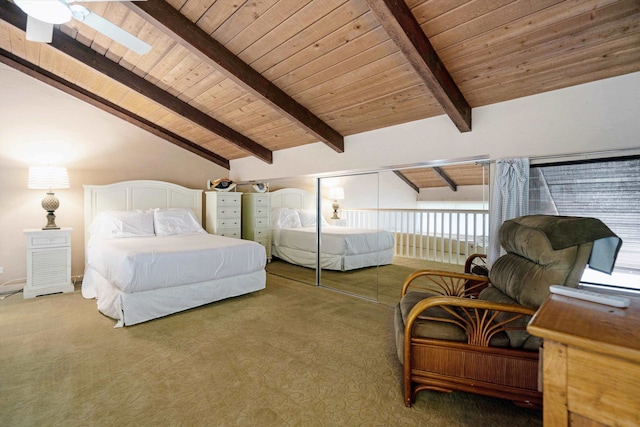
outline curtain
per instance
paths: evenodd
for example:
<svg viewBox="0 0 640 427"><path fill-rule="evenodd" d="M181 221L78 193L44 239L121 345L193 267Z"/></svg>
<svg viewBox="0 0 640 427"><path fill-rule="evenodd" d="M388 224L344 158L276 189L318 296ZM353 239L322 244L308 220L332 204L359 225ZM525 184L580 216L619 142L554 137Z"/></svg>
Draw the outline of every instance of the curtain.
<svg viewBox="0 0 640 427"><path fill-rule="evenodd" d="M507 220L528 214L529 206L529 158L507 158L497 160L492 199L490 210L489 241L487 256L487 263L490 268L494 261L501 256L504 252L500 245L498 232L503 222Z"/></svg>

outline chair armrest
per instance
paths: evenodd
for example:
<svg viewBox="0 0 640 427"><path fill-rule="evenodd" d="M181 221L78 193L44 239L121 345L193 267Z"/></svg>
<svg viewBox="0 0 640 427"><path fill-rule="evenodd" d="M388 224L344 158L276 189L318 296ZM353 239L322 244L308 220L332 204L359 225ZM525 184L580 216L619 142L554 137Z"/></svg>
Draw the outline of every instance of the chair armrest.
<svg viewBox="0 0 640 427"><path fill-rule="evenodd" d="M405 329L404 336L406 351L411 342L413 326L417 320L436 321L454 324L463 329L467 335L468 344L488 347L492 337L499 332L513 330L526 330L526 325L517 325L517 321L525 317L534 315L537 310L519 305L499 303L482 300L444 296L436 296L426 298L418 302L411 310L405 321ZM432 307L438 307L451 315L451 319L426 316L422 312ZM500 316L506 312L506 316Z"/></svg>
<svg viewBox="0 0 640 427"><path fill-rule="evenodd" d="M403 284L401 292L401 297L405 295L409 290L422 290L446 296L463 297L477 296L480 290L489 284L489 277L463 273L433 270L418 270L408 276ZM417 278L421 278L420 283L413 283Z"/></svg>
<svg viewBox="0 0 640 427"><path fill-rule="evenodd" d="M474 266L482 267L486 269L487 265L486 262L487 254L474 253L469 256L465 262L464 273L471 273Z"/></svg>

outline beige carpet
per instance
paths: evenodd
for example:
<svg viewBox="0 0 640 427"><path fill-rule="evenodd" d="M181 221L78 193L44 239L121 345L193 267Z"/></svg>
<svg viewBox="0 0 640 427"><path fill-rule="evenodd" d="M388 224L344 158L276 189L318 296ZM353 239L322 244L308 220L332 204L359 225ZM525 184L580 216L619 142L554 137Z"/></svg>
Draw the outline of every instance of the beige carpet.
<svg viewBox="0 0 640 427"><path fill-rule="evenodd" d="M434 262L400 257L395 257L392 264L376 267L371 267L347 271L321 270L321 282L322 286L373 300L385 304L394 306L398 302L403 282L407 276L417 269L431 269L449 271L463 272L464 266L460 265ZM291 264L275 258L266 268L269 273L310 284L316 284L315 270Z"/></svg>
<svg viewBox="0 0 640 427"><path fill-rule="evenodd" d="M20 293L0 301L0 424L4 426L404 426L541 426L541 412L518 408L505 401L460 393L421 392L413 408L404 408L401 395L400 366L394 351L391 307L269 275L266 290L123 329L113 329L115 322L97 313L95 301L82 299L79 291L24 300Z"/></svg>

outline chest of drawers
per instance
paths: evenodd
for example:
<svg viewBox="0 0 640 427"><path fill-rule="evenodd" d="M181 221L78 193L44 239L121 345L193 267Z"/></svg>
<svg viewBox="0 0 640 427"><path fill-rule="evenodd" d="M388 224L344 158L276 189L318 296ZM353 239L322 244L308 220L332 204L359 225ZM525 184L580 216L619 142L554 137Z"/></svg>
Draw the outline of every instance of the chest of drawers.
<svg viewBox="0 0 640 427"><path fill-rule="evenodd" d="M268 194L258 193L246 193L242 195L242 238L248 240L252 240L261 244L265 247L267 260L271 260L271 241L270 218L270 198Z"/></svg>
<svg viewBox="0 0 640 427"><path fill-rule="evenodd" d="M207 232L228 237L241 238L241 201L242 193L236 192L214 192L205 192L206 213L205 214L205 227Z"/></svg>

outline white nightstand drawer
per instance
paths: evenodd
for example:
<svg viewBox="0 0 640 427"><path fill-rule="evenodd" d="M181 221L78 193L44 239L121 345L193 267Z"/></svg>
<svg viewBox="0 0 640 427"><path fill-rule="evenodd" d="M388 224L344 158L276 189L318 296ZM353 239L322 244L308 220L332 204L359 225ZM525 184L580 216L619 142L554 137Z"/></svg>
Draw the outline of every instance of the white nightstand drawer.
<svg viewBox="0 0 640 427"><path fill-rule="evenodd" d="M54 235L50 236L42 235L30 235L28 241L28 247L35 248L49 247L64 246L70 245L70 235Z"/></svg>
<svg viewBox="0 0 640 427"><path fill-rule="evenodd" d="M264 217L268 219L269 215L269 206L261 207L256 206L255 208L254 215L257 217Z"/></svg>

